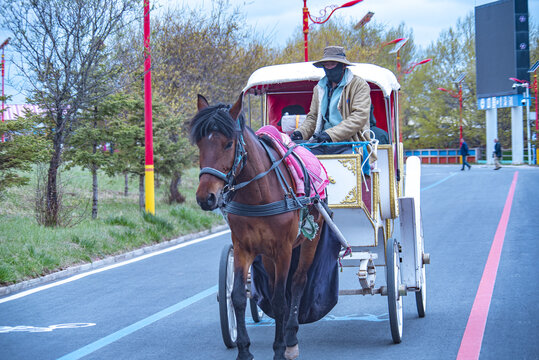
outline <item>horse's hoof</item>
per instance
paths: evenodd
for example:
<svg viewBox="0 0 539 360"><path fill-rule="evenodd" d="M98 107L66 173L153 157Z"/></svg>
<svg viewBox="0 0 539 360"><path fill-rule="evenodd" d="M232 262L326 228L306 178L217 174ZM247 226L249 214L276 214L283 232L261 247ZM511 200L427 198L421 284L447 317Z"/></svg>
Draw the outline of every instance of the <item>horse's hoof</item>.
<svg viewBox="0 0 539 360"><path fill-rule="evenodd" d="M288 360L292 360L296 359L299 355L299 347L297 343L296 345L291 347L287 347L285 353L285 358Z"/></svg>

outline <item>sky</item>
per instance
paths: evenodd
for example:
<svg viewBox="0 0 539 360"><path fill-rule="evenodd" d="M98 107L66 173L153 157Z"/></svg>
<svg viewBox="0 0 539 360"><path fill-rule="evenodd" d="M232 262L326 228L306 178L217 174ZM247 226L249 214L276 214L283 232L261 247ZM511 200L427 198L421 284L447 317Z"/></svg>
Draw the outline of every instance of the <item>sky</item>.
<svg viewBox="0 0 539 360"><path fill-rule="evenodd" d="M455 26L458 19L474 12L474 7L493 2L492 0L364 0L354 6L337 10L334 14L358 21L369 11L374 12L373 20L388 27L396 27L403 22L408 28L413 30L415 44L424 48L437 39L441 31ZM303 0L229 0L232 6L240 6L242 11L245 15L248 25L269 36L273 43L281 46L299 30L302 24L302 16ZM211 0L150 0L150 4L163 8L170 6L188 6L192 8L199 7L206 9L211 9ZM17 104L24 103L24 95L10 86L16 80L14 67L6 62L5 94L14 96L10 103ZM307 5L312 17L321 16L320 12L328 5L341 5L351 0L307 0ZM528 0L528 9L532 23L537 23L539 11L539 0ZM6 36L0 30L0 44ZM310 23L311 28L319 25Z"/></svg>
<svg viewBox="0 0 539 360"><path fill-rule="evenodd" d="M390 27L395 27L404 22L407 27L413 29L415 43L420 46L425 47L437 39L440 31L456 25L457 20L473 12L475 7L493 2L493 0L364 0L353 6L337 10L334 14L342 17L360 20L368 11L375 12L372 20ZM303 0L229 0L230 4L239 6L246 14L248 24L265 33L270 33L277 44L282 45L299 30L302 23L302 16ZM326 6L335 5L339 6L351 0L307 0L307 4L310 14L314 17L319 16ZM211 0L160 0L162 5L186 5L190 7L200 7L211 9ZM539 0L528 0L528 10L530 15L539 14ZM315 27L319 25L310 23L309 27Z"/></svg>

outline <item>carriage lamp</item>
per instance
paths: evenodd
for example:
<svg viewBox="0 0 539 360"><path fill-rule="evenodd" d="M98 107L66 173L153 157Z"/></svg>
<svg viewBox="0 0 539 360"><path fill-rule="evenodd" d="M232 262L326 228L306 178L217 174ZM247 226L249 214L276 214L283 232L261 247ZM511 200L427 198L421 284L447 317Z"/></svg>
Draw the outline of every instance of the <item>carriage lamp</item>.
<svg viewBox="0 0 539 360"><path fill-rule="evenodd" d="M316 24L322 24L328 21L329 19L336 10L343 8L350 7L364 0L355 0L347 2L341 6L333 5L326 6L324 9L320 10L320 17L312 17L307 7L307 0L303 0L304 5L303 10L303 24L304 42L305 62L308 62L308 43L309 23L309 19ZM366 21L370 20L370 18Z"/></svg>
<svg viewBox="0 0 539 360"><path fill-rule="evenodd" d="M521 80L510 76L509 80L513 81L512 89L516 89L519 87L525 88L525 96L522 102L526 104L526 116L527 134L528 164L531 165L532 163L531 147L530 130L530 107L529 86L529 82L525 80Z"/></svg>

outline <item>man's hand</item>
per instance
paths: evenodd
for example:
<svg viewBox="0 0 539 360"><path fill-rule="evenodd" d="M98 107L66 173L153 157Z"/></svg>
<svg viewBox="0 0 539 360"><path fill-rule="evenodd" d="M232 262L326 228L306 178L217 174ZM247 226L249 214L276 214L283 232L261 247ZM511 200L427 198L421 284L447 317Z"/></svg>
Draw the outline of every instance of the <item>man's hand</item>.
<svg viewBox="0 0 539 360"><path fill-rule="evenodd" d="M290 135L291 140L295 141L296 140L303 140L303 137L300 131L294 131L291 135L291 137Z"/></svg>
<svg viewBox="0 0 539 360"><path fill-rule="evenodd" d="M324 131L321 132L314 135L312 140L317 143L332 142L332 140L330 136Z"/></svg>

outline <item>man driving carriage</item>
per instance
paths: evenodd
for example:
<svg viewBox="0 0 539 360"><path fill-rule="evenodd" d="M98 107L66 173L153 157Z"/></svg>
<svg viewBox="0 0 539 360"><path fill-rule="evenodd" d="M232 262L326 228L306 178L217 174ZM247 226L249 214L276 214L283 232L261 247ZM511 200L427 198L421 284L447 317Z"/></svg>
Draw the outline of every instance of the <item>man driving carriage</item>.
<svg viewBox="0 0 539 360"><path fill-rule="evenodd" d="M370 130L369 120L371 104L370 93L370 88L365 80L353 74L347 67L354 65L346 59L343 47L337 46L329 46L324 49L324 57L312 65L324 69L325 75L315 87L309 113L305 120L297 130L291 134L291 140L308 140L319 143L329 142L370 141L369 129ZM348 144L338 146L328 146L310 147L311 151L317 155L330 153L334 154L351 153L352 149Z"/></svg>

